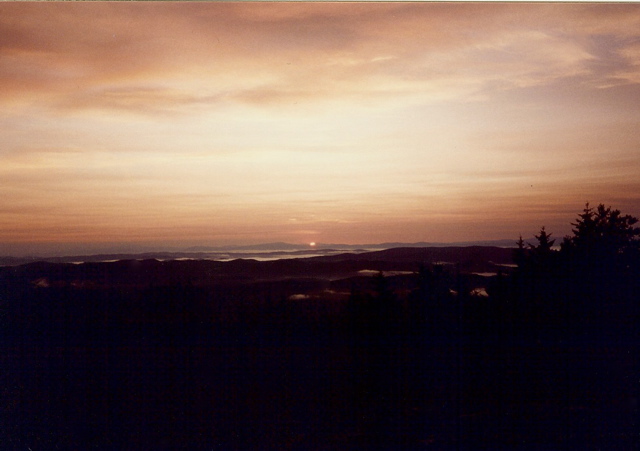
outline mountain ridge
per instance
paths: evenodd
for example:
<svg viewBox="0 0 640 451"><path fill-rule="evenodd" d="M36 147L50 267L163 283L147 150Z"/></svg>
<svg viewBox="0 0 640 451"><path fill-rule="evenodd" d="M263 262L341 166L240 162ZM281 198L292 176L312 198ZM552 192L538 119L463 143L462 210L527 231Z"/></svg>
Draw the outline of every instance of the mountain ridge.
<svg viewBox="0 0 640 451"><path fill-rule="evenodd" d="M354 253L354 255L395 249L437 249L479 247L515 248L515 241L505 240L452 243L385 243L365 245L348 245L319 243L314 246L276 242L250 246L222 246L218 247L196 246L176 251L140 252L126 252L104 253L51 256L26 256L22 257L8 256L0 256L0 266L15 266L37 262L64 263L76 263L99 262L122 260L140 260L151 259L166 260L187 259L220 260L225 261L239 259L273 259L329 257L333 255Z"/></svg>

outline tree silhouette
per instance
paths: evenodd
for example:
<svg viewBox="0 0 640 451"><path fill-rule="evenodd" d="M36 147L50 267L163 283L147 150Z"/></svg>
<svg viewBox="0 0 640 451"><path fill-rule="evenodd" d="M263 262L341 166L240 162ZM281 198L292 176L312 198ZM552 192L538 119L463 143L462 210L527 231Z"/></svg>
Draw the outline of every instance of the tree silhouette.
<svg viewBox="0 0 640 451"><path fill-rule="evenodd" d="M614 210L601 204L595 209L587 204L575 223L571 223L574 227L572 237L564 237L563 247L566 252L586 260L589 263L594 263L598 260L605 259L608 264L621 255L637 252L639 246L640 228L634 226L639 220L629 215L622 215L620 210Z"/></svg>
<svg viewBox="0 0 640 451"><path fill-rule="evenodd" d="M551 239L551 233L547 233L544 226L542 226L539 234L534 236L537 241L537 245L528 244L531 251L530 255L531 263L535 271L540 274L548 275L552 268L551 268L555 263L555 253L552 249L556 239Z"/></svg>
<svg viewBox="0 0 640 451"><path fill-rule="evenodd" d="M555 242L555 239L550 239L552 234L545 231L545 226L541 226L541 230L539 235L535 235L535 237L538 242L537 246L530 245L531 248L535 250L539 254L548 254L551 250Z"/></svg>
<svg viewBox="0 0 640 451"><path fill-rule="evenodd" d="M629 215L622 215L620 211L600 204L597 208L591 208L588 203L573 224L573 236L565 237L561 247L561 256L563 265L567 273L565 277L568 289L567 295L576 304L575 308L584 312L584 317L596 322L599 315L609 315L618 321L628 313L635 311L635 304L632 300L639 287L640 269L640 228L635 227L639 219ZM622 305L627 313L623 313Z"/></svg>
<svg viewBox="0 0 640 451"><path fill-rule="evenodd" d="M635 276L639 268L640 228L633 226L638 223L638 219L629 215L622 215L620 211L600 204L597 208L591 208L587 202L583 211L573 225L573 236L565 238L562 244L562 250L565 260L570 266L586 275L610 279L617 283L621 277Z"/></svg>
<svg viewBox="0 0 640 451"><path fill-rule="evenodd" d="M521 233L517 242L516 241L517 248L513 254L514 261L520 268L524 265L526 258L526 244L522 237Z"/></svg>

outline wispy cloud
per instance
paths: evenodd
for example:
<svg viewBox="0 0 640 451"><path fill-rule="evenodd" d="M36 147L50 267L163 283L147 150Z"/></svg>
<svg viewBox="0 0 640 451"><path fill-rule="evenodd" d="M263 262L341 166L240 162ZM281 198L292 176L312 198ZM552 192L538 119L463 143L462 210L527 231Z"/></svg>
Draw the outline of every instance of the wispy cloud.
<svg viewBox="0 0 640 451"><path fill-rule="evenodd" d="M633 9L601 8L596 10L579 5L510 5L498 8L487 5L341 5L337 4L207 5L178 9L172 4L144 5L102 4L92 7L65 5L40 6L23 4L3 7L8 13L0 28L4 41L1 75L6 94L43 101L59 96L55 105L95 108L151 109L170 110L183 103L204 103L230 95L232 99L258 104L348 96L369 98L394 92L398 94L439 91L441 96L465 96L488 85L514 88L551 82L560 77L588 76L597 70L597 36L624 35L616 21L624 16L629 28L637 23ZM610 52L632 59L634 48L625 36ZM636 67L631 65L622 72L612 66L610 77L633 79ZM567 30L566 15L578 15L577 28Z"/></svg>

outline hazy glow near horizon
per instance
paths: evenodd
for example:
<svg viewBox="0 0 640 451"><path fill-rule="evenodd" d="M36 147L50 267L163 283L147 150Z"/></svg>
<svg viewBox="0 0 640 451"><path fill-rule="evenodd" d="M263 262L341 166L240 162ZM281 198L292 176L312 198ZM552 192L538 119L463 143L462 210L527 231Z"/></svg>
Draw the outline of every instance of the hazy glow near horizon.
<svg viewBox="0 0 640 451"><path fill-rule="evenodd" d="M4 3L0 4L0 191L0 242L9 250L28 243L88 243L112 242L198 244L256 243L265 241L366 243L390 241L462 241L530 236L542 225L561 237L586 201L610 205L640 217L640 4L398 3Z"/></svg>

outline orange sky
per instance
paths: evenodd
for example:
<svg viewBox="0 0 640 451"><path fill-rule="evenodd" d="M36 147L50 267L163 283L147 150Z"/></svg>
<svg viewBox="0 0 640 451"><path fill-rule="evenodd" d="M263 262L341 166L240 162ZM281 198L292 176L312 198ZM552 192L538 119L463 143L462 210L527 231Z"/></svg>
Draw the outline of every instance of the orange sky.
<svg viewBox="0 0 640 451"><path fill-rule="evenodd" d="M640 217L640 4L354 3L0 3L0 251L17 253L28 243L60 243L140 243L154 245L239 244L276 241L353 243L480 240L532 236L542 225L561 238L587 201L609 205Z"/></svg>

